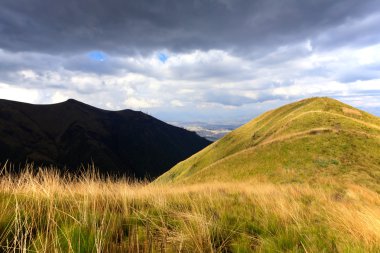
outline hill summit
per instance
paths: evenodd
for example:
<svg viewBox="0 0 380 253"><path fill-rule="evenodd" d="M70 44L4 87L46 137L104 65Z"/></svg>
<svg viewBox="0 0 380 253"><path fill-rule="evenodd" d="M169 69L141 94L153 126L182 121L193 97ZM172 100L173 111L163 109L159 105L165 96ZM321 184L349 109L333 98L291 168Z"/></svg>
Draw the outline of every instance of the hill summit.
<svg viewBox="0 0 380 253"><path fill-rule="evenodd" d="M330 98L323 97L306 99L267 112L228 134L223 138L190 157L186 160L179 163L170 170L158 178L157 182L187 182L248 180L254 178L258 178L278 182L294 182L311 181L325 177L333 177L365 184L379 191L380 167L380 118Z"/></svg>
<svg viewBox="0 0 380 253"><path fill-rule="evenodd" d="M61 103L48 105L36 105L5 100L0 100L0 164L7 160L17 165L26 161L40 164L57 166L73 172L82 164L94 163L101 173L110 174L123 174L142 178L146 176L155 177L161 174L178 162L188 157L208 145L210 142L187 130L172 126L141 112L131 110L111 111L99 109L73 99Z"/></svg>

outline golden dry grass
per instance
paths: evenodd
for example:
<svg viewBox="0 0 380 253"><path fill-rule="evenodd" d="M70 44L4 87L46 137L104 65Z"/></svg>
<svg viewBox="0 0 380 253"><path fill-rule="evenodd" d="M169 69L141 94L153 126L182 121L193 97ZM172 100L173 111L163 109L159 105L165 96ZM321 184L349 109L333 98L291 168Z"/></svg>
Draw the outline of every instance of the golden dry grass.
<svg viewBox="0 0 380 253"><path fill-rule="evenodd" d="M352 184L343 184L331 179L318 186L306 184L275 184L263 181L254 181L235 183L222 183L214 182L190 185L166 185L128 182L128 180L101 179L96 173L87 173L80 176L60 176L57 172L41 169L34 173L29 169L18 175L2 172L0 182L0 243L2 252L287 252L380 252L380 198L378 193L364 187Z"/></svg>

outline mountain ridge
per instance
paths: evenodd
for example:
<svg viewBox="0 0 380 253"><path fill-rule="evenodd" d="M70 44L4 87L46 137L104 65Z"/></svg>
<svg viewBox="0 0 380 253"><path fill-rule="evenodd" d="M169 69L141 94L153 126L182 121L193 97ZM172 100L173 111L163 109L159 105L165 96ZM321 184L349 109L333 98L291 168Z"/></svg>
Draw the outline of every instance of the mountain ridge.
<svg viewBox="0 0 380 253"><path fill-rule="evenodd" d="M173 126L141 112L128 109L116 111L110 111L97 108L73 99L49 105L37 105L0 99L0 163L9 160L17 164L27 161L63 167L67 167L69 171L76 171L76 167L93 162L101 172L112 174L126 174L142 178L146 176L155 177L159 175L179 161L184 159L209 144L210 142L187 130Z"/></svg>

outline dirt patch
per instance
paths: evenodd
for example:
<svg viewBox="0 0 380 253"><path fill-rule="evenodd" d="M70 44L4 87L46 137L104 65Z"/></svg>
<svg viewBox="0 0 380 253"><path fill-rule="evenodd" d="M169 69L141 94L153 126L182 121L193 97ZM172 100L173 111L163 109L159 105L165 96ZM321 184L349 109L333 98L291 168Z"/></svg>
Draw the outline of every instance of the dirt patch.
<svg viewBox="0 0 380 253"><path fill-rule="evenodd" d="M342 107L342 109L343 113L348 114L359 116L362 116L362 113L360 111L353 109L345 107Z"/></svg>

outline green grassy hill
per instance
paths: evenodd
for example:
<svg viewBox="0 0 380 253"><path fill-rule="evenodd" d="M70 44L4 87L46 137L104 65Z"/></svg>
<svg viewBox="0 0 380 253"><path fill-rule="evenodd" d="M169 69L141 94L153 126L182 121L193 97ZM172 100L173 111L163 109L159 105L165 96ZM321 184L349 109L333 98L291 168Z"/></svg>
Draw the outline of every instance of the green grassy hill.
<svg viewBox="0 0 380 253"><path fill-rule="evenodd" d="M346 180L367 186L379 192L380 188L380 118L330 98L310 98L293 103L265 113L222 138L186 160L179 163L170 170L157 179L157 182L174 182L189 183L209 181L220 181L247 180L257 178L274 182L311 182L331 179L331 175L338 180Z"/></svg>

